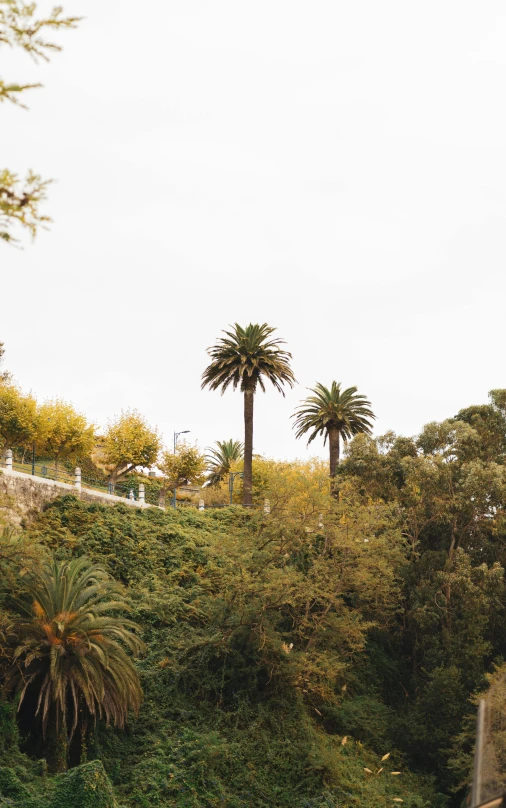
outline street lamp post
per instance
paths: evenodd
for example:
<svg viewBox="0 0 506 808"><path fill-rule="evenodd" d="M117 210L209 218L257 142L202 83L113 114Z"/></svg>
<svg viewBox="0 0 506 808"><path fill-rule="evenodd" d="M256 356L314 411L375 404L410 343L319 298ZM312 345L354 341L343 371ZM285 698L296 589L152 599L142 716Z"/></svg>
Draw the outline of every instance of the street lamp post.
<svg viewBox="0 0 506 808"><path fill-rule="evenodd" d="M233 503L233 492L234 480L236 476L244 477L244 473L242 472L230 472L229 475L229 485L230 501L230 505L234 504Z"/></svg>
<svg viewBox="0 0 506 808"><path fill-rule="evenodd" d="M177 438L182 434L186 434L190 432L190 430L185 430L178 432L174 432L174 440L173 449L174 455L176 454ZM174 489L173 494L173 507L177 509L177 503L176 499L177 493L177 485Z"/></svg>

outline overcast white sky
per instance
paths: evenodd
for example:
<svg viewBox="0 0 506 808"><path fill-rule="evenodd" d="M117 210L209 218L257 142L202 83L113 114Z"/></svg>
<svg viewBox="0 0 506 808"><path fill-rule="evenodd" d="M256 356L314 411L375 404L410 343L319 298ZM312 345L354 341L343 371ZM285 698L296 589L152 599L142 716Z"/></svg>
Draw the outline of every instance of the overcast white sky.
<svg viewBox="0 0 506 808"><path fill-rule="evenodd" d="M29 113L4 104L0 111L0 165L22 172L31 167L56 180L46 207L55 224L21 251L0 245L0 338L7 346L6 364L22 386L42 398L62 396L100 425L127 407L136 407L161 428L169 445L173 430L189 429L201 445L243 434L241 395L200 392L200 376L206 364L205 350L229 323L268 322L287 340L299 386L284 399L272 389L256 398L255 451L278 457L306 456L305 445L294 440L289 417L308 385L335 379L368 395L378 416L376 432L416 433L424 423L455 414L461 407L486 401L488 389L506 386L504 355L506 227L506 8L502 0L427 0L423 4L401 0L258 0L254 3L235 0L69 0L65 11L86 15L79 29L59 37L65 49L49 66L36 66L25 56L1 50L0 75L15 81L43 81L45 89L31 92Z"/></svg>

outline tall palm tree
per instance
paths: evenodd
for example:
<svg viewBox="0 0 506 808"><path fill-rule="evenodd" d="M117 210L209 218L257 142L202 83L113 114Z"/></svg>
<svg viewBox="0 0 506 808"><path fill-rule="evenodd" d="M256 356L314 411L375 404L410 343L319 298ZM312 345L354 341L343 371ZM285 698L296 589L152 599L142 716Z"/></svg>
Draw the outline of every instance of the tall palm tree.
<svg viewBox="0 0 506 808"><path fill-rule="evenodd" d="M215 448L209 448L206 458L208 469L208 476L206 484L210 486L218 485L230 472L233 463L242 459L244 452L244 443L230 439L227 441L215 441Z"/></svg>
<svg viewBox="0 0 506 808"><path fill-rule="evenodd" d="M324 436L324 444L329 441L330 469L330 478L335 477L340 459L340 439L348 440L355 435L361 433L370 434L372 426L371 419L375 418L369 400L358 393L356 387L351 387L341 391L341 383L332 381L330 389L319 383L309 391L314 394L307 397L300 405L292 416L295 420L296 437L299 438L309 433L308 445L319 435Z"/></svg>
<svg viewBox="0 0 506 808"><path fill-rule="evenodd" d="M34 717L40 721L43 737L49 734L49 748L53 748L52 768L63 771L67 765L68 743L78 726L84 734L90 720L105 719L106 723L123 728L130 708L137 714L142 700L142 693L137 673L128 652L137 654L143 645L136 635L137 626L119 613L129 609L120 586L110 578L103 568L82 557L69 561L46 560L28 576L20 604L24 616L10 621L4 632L10 652L11 663L5 679L6 692L19 695L19 710L25 699L34 705Z"/></svg>
<svg viewBox="0 0 506 808"><path fill-rule="evenodd" d="M289 364L291 354L279 347L285 341L279 338L271 338L275 329L265 324L250 324L244 328L235 323L229 331L224 331L225 336L218 339L216 344L207 350L212 360L202 375L202 388L208 385L211 390L221 389L223 393L231 384L234 391L238 386L244 395L244 420L245 428L244 453L243 506L252 506L252 473L254 396L258 386L265 393L264 380L269 380L278 392L284 393L282 385L286 383L292 388L296 380Z"/></svg>

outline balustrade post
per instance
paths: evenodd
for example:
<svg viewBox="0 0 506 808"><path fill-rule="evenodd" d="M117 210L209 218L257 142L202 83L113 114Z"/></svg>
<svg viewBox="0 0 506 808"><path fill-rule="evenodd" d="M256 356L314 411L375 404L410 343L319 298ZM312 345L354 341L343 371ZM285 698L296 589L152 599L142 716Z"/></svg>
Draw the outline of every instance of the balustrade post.
<svg viewBox="0 0 506 808"><path fill-rule="evenodd" d="M81 491L81 470L78 466L75 469L75 476L74 487L79 491Z"/></svg>
<svg viewBox="0 0 506 808"><path fill-rule="evenodd" d="M6 450L5 463L5 469L7 473L12 472L13 458L13 454L11 449Z"/></svg>
<svg viewBox="0 0 506 808"><path fill-rule="evenodd" d="M139 501L142 507L145 505L145 486L142 482L139 485Z"/></svg>
<svg viewBox="0 0 506 808"><path fill-rule="evenodd" d="M204 511L205 507L205 504L203 499L199 499L199 505L198 507L199 511Z"/></svg>
<svg viewBox="0 0 506 808"><path fill-rule="evenodd" d="M270 500L269 499L265 499L264 502L264 512L265 514L269 514L271 510L270 504Z"/></svg>

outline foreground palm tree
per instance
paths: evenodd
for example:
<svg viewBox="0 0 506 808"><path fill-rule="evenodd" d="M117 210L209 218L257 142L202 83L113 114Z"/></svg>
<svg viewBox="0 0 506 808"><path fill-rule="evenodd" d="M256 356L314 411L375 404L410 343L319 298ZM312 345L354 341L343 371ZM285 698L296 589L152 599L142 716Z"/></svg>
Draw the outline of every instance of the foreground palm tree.
<svg viewBox="0 0 506 808"><path fill-rule="evenodd" d="M285 342L279 338L270 338L275 329L265 324L251 324L244 328L235 323L231 331L224 331L225 337L219 338L216 345L208 349L208 353L213 359L202 375L202 388L208 385L211 390L221 389L223 393L231 384L234 391L238 386L244 395L244 418L245 428L244 453L243 505L252 506L252 473L254 396L258 385L265 393L264 380L269 380L278 391L284 394L282 385L286 383L292 387L296 381L289 363L292 354L278 347Z"/></svg>
<svg viewBox="0 0 506 808"><path fill-rule="evenodd" d="M135 633L137 626L122 616L113 615L128 609L121 587L108 576L104 569L82 557L71 561L47 560L27 578L22 604L26 617L16 619L6 626L5 635L12 661L5 682L7 692L19 695L18 710L27 697L41 723L43 737L49 736L49 749L53 749L52 768L60 771L66 768L69 742L79 724L84 737L89 722L100 718L119 727L124 726L129 708L137 714L142 700L142 692L136 670L127 652L138 653L143 645Z"/></svg>
<svg viewBox="0 0 506 808"><path fill-rule="evenodd" d="M207 486L213 486L217 485L230 473L232 464L243 459L244 450L244 446L242 442L231 440L225 441L216 441L215 448L210 448L206 457L208 468Z"/></svg>
<svg viewBox="0 0 506 808"><path fill-rule="evenodd" d="M333 381L329 389L319 383L309 391L314 394L307 397L299 406L292 417L296 419L294 424L297 439L309 433L308 445L319 435L324 436L324 444L329 441L330 469L330 478L335 477L340 459L340 439L348 440L355 435L362 433L370 434L372 426L371 419L375 418L369 400L358 393L356 387L351 387L341 391L341 384Z"/></svg>

